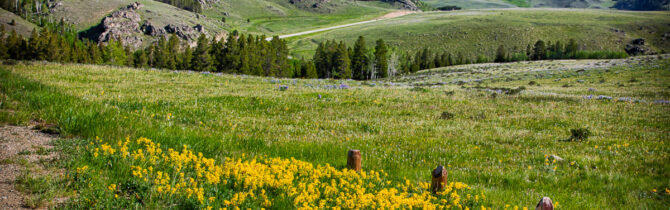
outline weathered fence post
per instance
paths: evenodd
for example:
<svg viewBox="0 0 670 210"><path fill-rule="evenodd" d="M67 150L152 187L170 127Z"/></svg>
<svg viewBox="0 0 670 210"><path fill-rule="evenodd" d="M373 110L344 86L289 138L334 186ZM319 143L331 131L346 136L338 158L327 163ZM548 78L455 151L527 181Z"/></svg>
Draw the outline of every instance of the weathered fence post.
<svg viewBox="0 0 670 210"><path fill-rule="evenodd" d="M448 173L447 171L442 165L438 166L432 171L432 175L431 188L432 193L436 193L440 191L444 190L445 187L447 183Z"/></svg>
<svg viewBox="0 0 670 210"><path fill-rule="evenodd" d="M361 172L360 171L362 167L361 162L361 154L359 150L350 150L348 151L347 164L348 168L357 172Z"/></svg>
<svg viewBox="0 0 670 210"><path fill-rule="evenodd" d="M536 210L553 210L554 208L552 201L549 197L543 197L539 202L536 207Z"/></svg>

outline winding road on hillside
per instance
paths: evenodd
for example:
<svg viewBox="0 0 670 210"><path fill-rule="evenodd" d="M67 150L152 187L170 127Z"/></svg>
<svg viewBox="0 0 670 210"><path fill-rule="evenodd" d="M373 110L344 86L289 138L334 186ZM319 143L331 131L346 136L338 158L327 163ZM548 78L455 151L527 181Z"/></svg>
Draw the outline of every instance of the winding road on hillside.
<svg viewBox="0 0 670 210"><path fill-rule="evenodd" d="M324 28L312 30L296 33L284 35L280 35L279 37L280 39L309 34L325 31L342 28L347 27L364 24L370 23L382 20L399 17L402 16L414 13L416 13L416 11L403 10L399 11L396 11L392 12L380 17L376 18L372 20L364 21L353 23L335 26ZM270 37L265 39L269 41L273 39L273 37Z"/></svg>

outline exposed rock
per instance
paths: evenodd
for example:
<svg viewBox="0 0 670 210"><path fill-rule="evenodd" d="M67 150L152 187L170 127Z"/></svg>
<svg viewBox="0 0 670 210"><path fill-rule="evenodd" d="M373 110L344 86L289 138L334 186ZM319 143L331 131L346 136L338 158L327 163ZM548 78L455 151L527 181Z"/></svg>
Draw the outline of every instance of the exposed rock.
<svg viewBox="0 0 670 210"><path fill-rule="evenodd" d="M415 11L420 9L418 7L416 4L416 3L411 0L394 0L395 2L400 4L402 5L404 9L413 10Z"/></svg>
<svg viewBox="0 0 670 210"><path fill-rule="evenodd" d="M200 35L200 33L194 28L196 27L190 27L185 25L181 25L169 24L164 27L166 32L170 34L174 34L182 39L190 41L196 40ZM204 29L201 25L200 29L204 31Z"/></svg>
<svg viewBox="0 0 670 210"><path fill-rule="evenodd" d="M653 55L657 53L654 50L649 47L645 45L645 40L641 38L637 38L639 39L632 40L629 44L626 45L625 50L629 55Z"/></svg>
<svg viewBox="0 0 670 210"><path fill-rule="evenodd" d="M206 33L204 26L203 26L199 24L198 23L195 27L194 25L194 29L199 32L202 33Z"/></svg>
<svg viewBox="0 0 670 210"><path fill-rule="evenodd" d="M152 36L164 36L167 34L165 30L165 29L154 26L150 21L146 21L142 26L141 30L145 33L144 34Z"/></svg>
<svg viewBox="0 0 670 210"><path fill-rule="evenodd" d="M142 7L141 3L136 2L128 6L119 10L104 18L101 24L102 32L97 37L98 42L107 42L113 39L120 40L126 45L136 48L140 46L143 40L136 34L141 32L139 23L141 20L141 16L135 11Z"/></svg>

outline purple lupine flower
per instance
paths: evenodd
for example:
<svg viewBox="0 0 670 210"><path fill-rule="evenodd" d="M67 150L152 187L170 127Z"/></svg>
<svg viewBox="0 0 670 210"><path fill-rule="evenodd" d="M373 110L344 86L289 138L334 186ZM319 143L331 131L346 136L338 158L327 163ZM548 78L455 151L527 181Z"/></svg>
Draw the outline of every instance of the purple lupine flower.
<svg viewBox="0 0 670 210"><path fill-rule="evenodd" d="M318 94L318 99L322 99L322 95L320 94Z"/></svg>
<svg viewBox="0 0 670 210"><path fill-rule="evenodd" d="M339 88L342 89L349 89L349 86L343 83L341 84L340 84Z"/></svg>
<svg viewBox="0 0 670 210"><path fill-rule="evenodd" d="M655 100L654 103L663 104L670 104L670 101L668 100Z"/></svg>
<svg viewBox="0 0 670 210"><path fill-rule="evenodd" d="M592 99L593 97L593 95L587 95L589 96L584 96L584 99Z"/></svg>
<svg viewBox="0 0 670 210"><path fill-rule="evenodd" d="M288 86L282 85L280 87L279 85L279 90L282 91L284 91L288 90Z"/></svg>

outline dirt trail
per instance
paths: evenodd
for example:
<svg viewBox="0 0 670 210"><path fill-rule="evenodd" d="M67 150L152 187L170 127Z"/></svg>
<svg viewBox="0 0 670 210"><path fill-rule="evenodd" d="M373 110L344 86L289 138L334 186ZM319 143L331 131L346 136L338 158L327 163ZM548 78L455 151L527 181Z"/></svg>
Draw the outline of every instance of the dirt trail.
<svg viewBox="0 0 670 210"><path fill-rule="evenodd" d="M0 209L30 209L25 206L23 194L16 190L15 186L16 180L26 168L26 164L22 164L20 159L25 159L30 164L37 165L34 167L40 168L38 162L45 159L47 160L57 158L57 154L49 151L54 147L49 144L57 137L54 135L46 134L34 129L34 126L29 127L9 126L0 126Z"/></svg>
<svg viewBox="0 0 670 210"><path fill-rule="evenodd" d="M392 12L380 17L376 18L372 20L364 21L353 23L336 26L318 29L312 30L296 33L284 35L280 35L279 38L281 39L291 37L304 35L314 33L331 30L336 29L358 25L370 23L382 20L399 17L410 14L414 13L417 11L401 10L400 11L396 11ZM273 39L274 38L270 37L265 40L269 41Z"/></svg>

